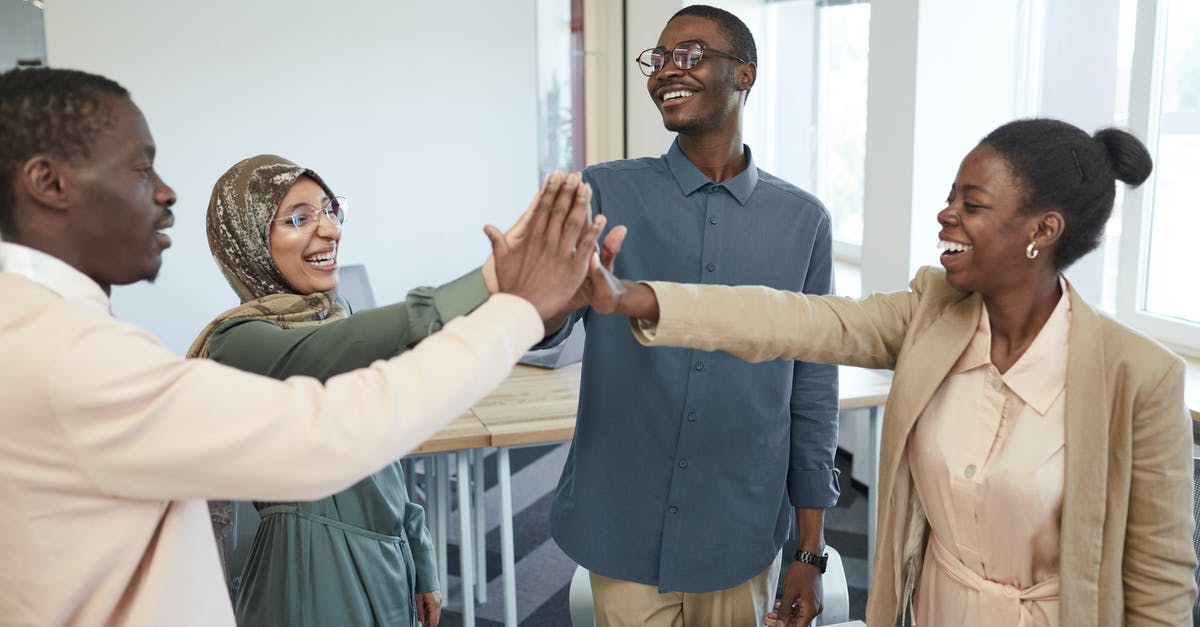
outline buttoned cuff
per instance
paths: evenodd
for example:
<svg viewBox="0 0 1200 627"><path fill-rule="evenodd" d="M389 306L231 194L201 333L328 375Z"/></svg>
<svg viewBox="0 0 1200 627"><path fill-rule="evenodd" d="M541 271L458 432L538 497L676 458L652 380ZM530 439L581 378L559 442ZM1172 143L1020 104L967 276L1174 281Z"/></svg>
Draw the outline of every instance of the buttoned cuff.
<svg viewBox="0 0 1200 627"><path fill-rule="evenodd" d="M425 593L440 590L435 557L435 551L431 545L429 547L411 544L412 552L415 568L415 592L420 593Z"/></svg>
<svg viewBox="0 0 1200 627"><path fill-rule="evenodd" d="M790 470L788 476L788 485L789 499L792 506L796 508L827 509L834 507L840 494L838 479L840 471L834 467L829 469L799 470Z"/></svg>

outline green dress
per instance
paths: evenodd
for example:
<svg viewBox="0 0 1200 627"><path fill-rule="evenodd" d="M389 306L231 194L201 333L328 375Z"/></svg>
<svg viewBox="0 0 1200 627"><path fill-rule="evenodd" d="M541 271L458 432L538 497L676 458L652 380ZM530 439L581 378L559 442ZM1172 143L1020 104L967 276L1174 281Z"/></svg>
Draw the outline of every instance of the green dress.
<svg viewBox="0 0 1200 627"><path fill-rule="evenodd" d="M402 468L398 461L345 490L319 501L283 503L254 502L261 519L240 579L235 606L237 621L242 627L417 626L415 594L439 589L433 544L424 522L424 508L409 501ZM441 287L414 289L404 302L367 311L326 324L287 330L261 319L241 318L224 323L214 334L208 351L216 362L280 379L301 374L324 379L397 355L442 327L450 319L470 312L488 298L481 274L478 270Z"/></svg>

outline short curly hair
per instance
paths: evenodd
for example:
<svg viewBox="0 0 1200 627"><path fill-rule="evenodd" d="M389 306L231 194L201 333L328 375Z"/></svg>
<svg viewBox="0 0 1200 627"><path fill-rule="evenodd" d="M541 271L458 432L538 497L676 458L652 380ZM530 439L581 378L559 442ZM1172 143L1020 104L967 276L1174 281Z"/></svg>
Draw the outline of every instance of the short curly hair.
<svg viewBox="0 0 1200 627"><path fill-rule="evenodd" d="M87 157L94 138L112 124L114 119L109 105L102 100L102 95L129 96L128 90L106 77L75 70L43 68L14 69L0 74L0 233L16 234L14 213L15 197L14 188L17 172L22 163L34 155L44 152L63 158Z"/></svg>
<svg viewBox="0 0 1200 627"><path fill-rule="evenodd" d="M683 16L699 17L715 22L729 40L732 48L731 53L752 64L757 64L757 54L755 41L751 32L745 23L734 14L722 9L706 5L691 5L681 9L674 14L671 19Z"/></svg>

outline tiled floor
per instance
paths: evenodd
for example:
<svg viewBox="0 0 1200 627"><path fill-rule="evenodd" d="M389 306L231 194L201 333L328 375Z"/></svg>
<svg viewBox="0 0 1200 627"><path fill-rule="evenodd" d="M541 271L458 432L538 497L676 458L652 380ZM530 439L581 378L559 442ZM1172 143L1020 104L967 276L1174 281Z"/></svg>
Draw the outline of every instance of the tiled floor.
<svg viewBox="0 0 1200 627"><path fill-rule="evenodd" d="M511 456L514 494L515 530L514 535L517 566L518 620L523 627L569 627L568 586L576 565L561 552L549 536L548 517L551 496L567 453L566 444L512 450ZM861 618L865 613L867 579L866 564L867 501L865 491L851 485L849 460L839 454L837 463L842 472L842 495L837 506L826 514L826 540L841 552L848 580L851 618ZM496 485L495 456L493 452L487 456L485 477L486 491L488 603L476 607L476 624L480 627L502 626L503 612L501 590L498 517L499 511L499 491ZM450 523L449 580L446 587L450 597L441 624L446 627L461 626L461 600L458 589L457 521Z"/></svg>

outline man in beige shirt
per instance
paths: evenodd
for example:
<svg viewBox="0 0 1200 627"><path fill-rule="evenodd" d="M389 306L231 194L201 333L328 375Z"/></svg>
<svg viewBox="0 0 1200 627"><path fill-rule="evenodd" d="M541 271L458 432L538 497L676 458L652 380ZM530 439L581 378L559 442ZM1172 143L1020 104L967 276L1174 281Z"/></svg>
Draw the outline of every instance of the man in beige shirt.
<svg viewBox="0 0 1200 627"><path fill-rule="evenodd" d="M108 298L111 287L155 278L169 240L174 193L153 170L155 147L144 118L122 87L103 77L73 71L40 69L0 73L0 354L7 365L0 380L0 616L0 625L234 625L204 499L288 500L317 498L342 489L408 452L495 387L581 285L604 222L586 223L591 191L575 175L550 177L517 242L489 226L500 293L400 357L320 383L303 376L278 382L200 360L184 361L143 331L112 318Z"/></svg>

